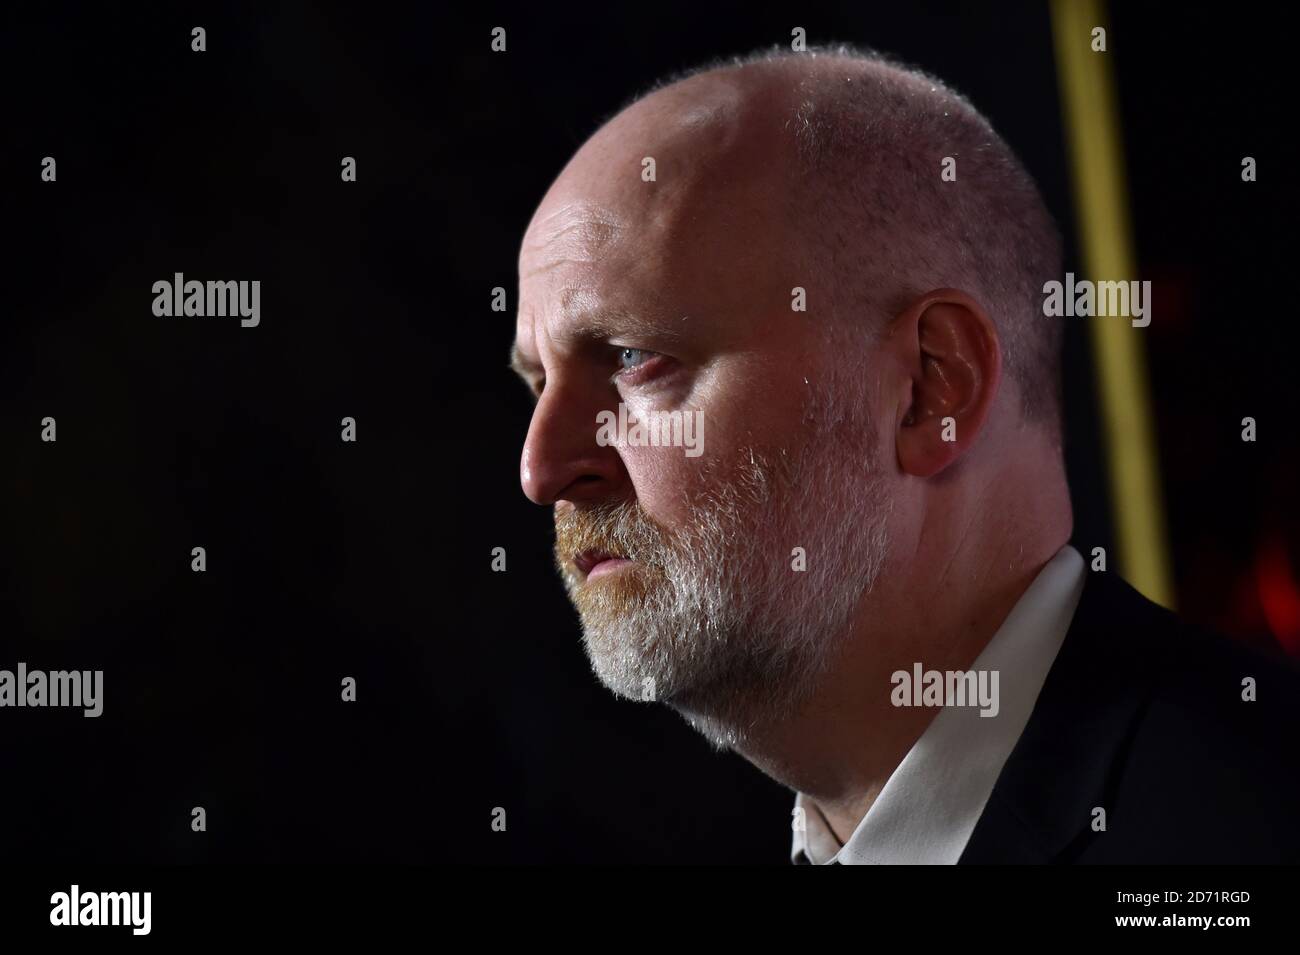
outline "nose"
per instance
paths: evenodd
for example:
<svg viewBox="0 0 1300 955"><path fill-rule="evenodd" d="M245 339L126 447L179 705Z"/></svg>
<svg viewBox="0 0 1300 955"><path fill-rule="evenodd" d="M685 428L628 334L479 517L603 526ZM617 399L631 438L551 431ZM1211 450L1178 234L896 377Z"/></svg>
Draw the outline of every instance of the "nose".
<svg viewBox="0 0 1300 955"><path fill-rule="evenodd" d="M605 499L618 492L628 479L622 460L614 446L601 446L596 442L598 403L566 390L558 381L548 383L535 408L523 449L520 467L521 485L525 495L536 504L550 506L558 502L589 503Z"/></svg>

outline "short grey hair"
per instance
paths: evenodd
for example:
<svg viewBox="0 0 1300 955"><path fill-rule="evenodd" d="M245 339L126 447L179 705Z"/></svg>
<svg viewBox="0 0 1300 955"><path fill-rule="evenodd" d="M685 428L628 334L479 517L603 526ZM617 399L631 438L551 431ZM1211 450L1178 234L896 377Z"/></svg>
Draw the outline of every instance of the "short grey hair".
<svg viewBox="0 0 1300 955"><path fill-rule="evenodd" d="M839 44L797 53L780 47L707 63L660 79L635 99L698 75L719 70L784 70L796 106L785 124L796 144L801 181L792 190L799 207L794 219L828 267L834 286L837 313L892 317L917 295L938 287L959 287L980 299L998 329L1006 375L1017 383L1024 416L1060 436L1060 357L1064 324L1043 316L1043 283L1062 277L1062 237L1031 175L989 122L966 98L932 75L874 50ZM940 181L945 156L956 160L957 180ZM883 329L883 321L874 322L873 335Z"/></svg>

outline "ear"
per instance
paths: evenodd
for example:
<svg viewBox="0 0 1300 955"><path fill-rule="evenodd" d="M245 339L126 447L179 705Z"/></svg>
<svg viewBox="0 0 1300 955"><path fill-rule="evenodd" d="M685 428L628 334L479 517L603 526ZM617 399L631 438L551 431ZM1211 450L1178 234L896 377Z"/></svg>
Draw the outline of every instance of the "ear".
<svg viewBox="0 0 1300 955"><path fill-rule="evenodd" d="M897 425L897 455L902 471L920 477L931 477L946 468L973 444L993 403L1001 378L1000 345L994 325L978 302L960 290L938 289L920 297L896 319L889 347L898 350L911 379L910 403L905 401Z"/></svg>

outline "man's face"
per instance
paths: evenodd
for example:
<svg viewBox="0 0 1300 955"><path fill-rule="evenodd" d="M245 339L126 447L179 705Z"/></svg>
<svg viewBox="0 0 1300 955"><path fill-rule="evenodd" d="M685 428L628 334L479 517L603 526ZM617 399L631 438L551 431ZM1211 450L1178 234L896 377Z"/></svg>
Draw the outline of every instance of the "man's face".
<svg viewBox="0 0 1300 955"><path fill-rule="evenodd" d="M861 360L846 360L823 324L831 322L826 299L795 311L796 286L816 296L811 268L791 236L778 189L733 158L730 179L703 188L695 179L708 160L690 166L671 141L658 145L658 182L642 181L640 161L597 137L574 159L538 209L521 249L516 364L538 398L520 463L523 490L534 502L555 507L557 564L583 623L585 643L595 671L608 687L628 697L672 702L721 745L736 742L736 726L750 720L756 695L778 710L798 705L826 665L885 555L886 496ZM599 442L600 426L618 418L633 422L675 412L695 423L695 447L657 446L613 425Z"/></svg>

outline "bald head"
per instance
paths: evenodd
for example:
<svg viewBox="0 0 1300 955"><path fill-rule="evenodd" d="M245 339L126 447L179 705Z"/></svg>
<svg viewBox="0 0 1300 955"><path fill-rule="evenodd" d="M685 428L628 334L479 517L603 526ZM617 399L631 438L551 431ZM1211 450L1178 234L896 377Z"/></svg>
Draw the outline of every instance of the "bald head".
<svg viewBox="0 0 1300 955"><path fill-rule="evenodd" d="M870 337L917 295L944 285L968 291L986 307L996 326L1008 378L1024 417L1054 433L1059 429L1059 368L1062 324L1044 320L1041 307L1043 282L1061 277L1061 235L1032 180L1010 148L966 99L933 77L880 56L839 48L799 54L765 53L698 68L665 79L617 113L574 158L552 191L578 190L590 197L593 184L603 183L639 203L666 227L680 228L722 205L745 211L738 221L777 229L801 285L815 295L819 309ZM642 189L634 179L609 173L653 158L658 189Z"/></svg>
<svg viewBox="0 0 1300 955"><path fill-rule="evenodd" d="M791 136L781 111L771 105L782 93L776 78L747 71L722 70L691 77L659 90L628 106L600 128L571 159L541 203L524 239L520 277L525 279L540 266L528 253L546 250L540 270L555 264L555 251L587 257L621 255L661 265L677 276L723 258L721 245L744 234L745 238L727 249L726 264L739 272L750 266L787 272L795 285L803 262L802 243L786 241L797 209L788 183L797 175ZM657 294L658 277L641 289L638 304ZM789 262L794 268L779 269L777 262Z"/></svg>

